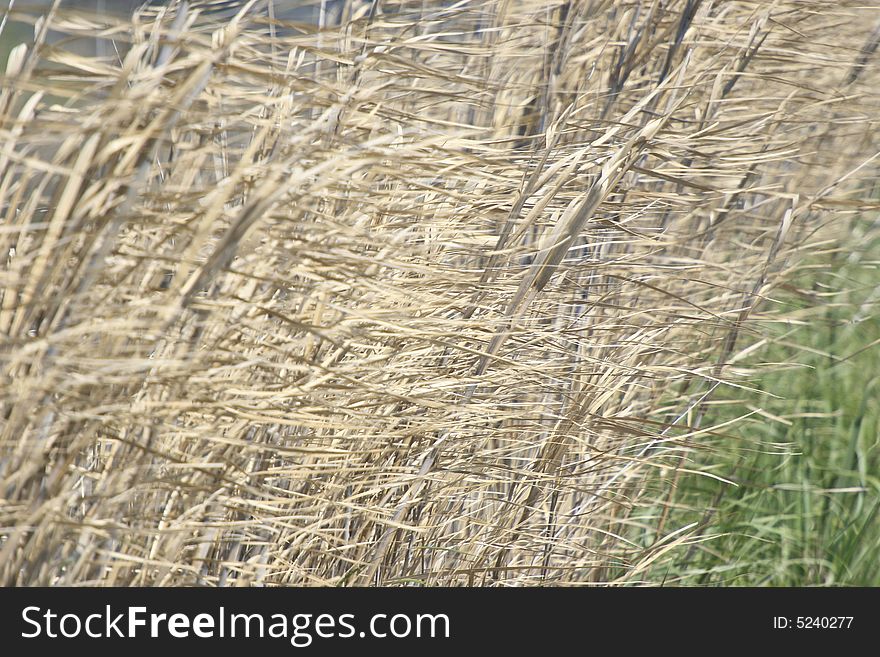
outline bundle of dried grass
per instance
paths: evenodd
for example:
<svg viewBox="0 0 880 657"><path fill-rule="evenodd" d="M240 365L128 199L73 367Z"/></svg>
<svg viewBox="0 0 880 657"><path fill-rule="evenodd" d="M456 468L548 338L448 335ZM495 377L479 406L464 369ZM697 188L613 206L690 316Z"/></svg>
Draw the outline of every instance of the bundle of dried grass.
<svg viewBox="0 0 880 657"><path fill-rule="evenodd" d="M234 18L220 22L194 3L146 9L129 21L52 9L43 17L13 7L8 19L33 25L35 40L11 51L0 93L0 249L4 260L0 293L0 492L0 580L6 584L205 585L532 584L630 582L665 549L701 538L697 527L664 527L647 551L620 538L647 468L687 468L687 452L705 445L718 428L700 426L705 403L719 384L737 385L735 361L753 309L781 279L818 228L862 207L862 181L875 173L877 11L860 2L660 0L380 0L318 7L318 24L294 22L266 0L241 3ZM112 46L104 57L76 54L75 43L98 38Z"/></svg>

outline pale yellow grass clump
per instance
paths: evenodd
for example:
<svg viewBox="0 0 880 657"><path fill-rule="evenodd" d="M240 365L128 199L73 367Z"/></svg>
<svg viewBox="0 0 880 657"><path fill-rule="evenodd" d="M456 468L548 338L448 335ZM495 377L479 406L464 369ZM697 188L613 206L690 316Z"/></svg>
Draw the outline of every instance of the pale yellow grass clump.
<svg viewBox="0 0 880 657"><path fill-rule="evenodd" d="M714 428L700 425L705 403L720 383L737 384L736 356L749 345L749 313L808 247L814 230L870 205L861 182L876 175L878 77L873 61L880 11L861 1L464 0L459 2L384 1L346 3L338 20L299 25L274 18L277 2L251 2L235 19L218 22L194 3L143 11L128 22L55 10L43 18L13 8L9 20L33 24L36 41L11 51L0 93L0 514L0 581L7 584L206 585L555 584L639 581L640 572L670 546L700 539L699 527L662 526L661 539L645 549L622 538L647 468L688 468L688 452L708 442ZM85 55L75 43L101 38L105 57Z"/></svg>

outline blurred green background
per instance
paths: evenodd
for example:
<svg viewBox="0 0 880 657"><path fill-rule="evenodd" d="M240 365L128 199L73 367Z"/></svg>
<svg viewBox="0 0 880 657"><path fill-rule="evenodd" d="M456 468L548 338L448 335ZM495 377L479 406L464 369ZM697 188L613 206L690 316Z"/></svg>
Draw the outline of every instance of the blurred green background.
<svg viewBox="0 0 880 657"><path fill-rule="evenodd" d="M843 244L808 259L784 288L774 290L760 308L759 336L742 336L738 348L757 347L736 368L751 368L753 374L738 382L755 390L719 387L700 426L715 427L749 413L747 418L696 439L698 444L680 465L705 474L662 472L652 482L651 503L640 508L631 529L632 538L645 549L656 549L661 524L667 533L695 522L694 532L712 537L700 542L675 545L655 561L644 577L649 582L682 585L808 586L813 585L880 586L880 313L880 234L875 223L862 219L845 228Z"/></svg>

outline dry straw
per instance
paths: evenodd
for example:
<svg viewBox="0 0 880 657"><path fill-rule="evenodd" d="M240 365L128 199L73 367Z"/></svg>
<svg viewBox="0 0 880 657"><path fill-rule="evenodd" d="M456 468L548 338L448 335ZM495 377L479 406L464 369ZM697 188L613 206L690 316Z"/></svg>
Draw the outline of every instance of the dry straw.
<svg viewBox="0 0 880 657"><path fill-rule="evenodd" d="M701 539L700 528L659 526L657 542L642 547L626 540L629 511L642 500L644 475L651 468L687 470L690 450L708 448L719 427L701 426L706 403L719 385L739 385L735 357L749 342L751 312L805 251L814 232L870 205L862 182L876 175L878 9L863 1L571 0L351 1L315 7L316 22L288 20L282 0L244 3L221 20L195 2L145 9L127 21L52 8L42 15L12 5L2 20L32 26L35 39L12 50L0 85L0 581L6 584L205 585L520 585L631 582L666 550ZM98 39L101 57L82 48Z"/></svg>

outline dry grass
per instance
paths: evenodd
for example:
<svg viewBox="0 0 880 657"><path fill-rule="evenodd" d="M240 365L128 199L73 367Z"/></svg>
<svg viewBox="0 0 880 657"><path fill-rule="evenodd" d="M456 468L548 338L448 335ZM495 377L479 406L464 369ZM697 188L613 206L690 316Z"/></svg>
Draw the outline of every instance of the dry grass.
<svg viewBox="0 0 880 657"><path fill-rule="evenodd" d="M688 469L688 456L716 428L701 426L703 404L723 381L736 386L738 350L749 344L749 313L805 251L821 246L811 235L841 217L875 207L861 184L877 172L877 9L862 1L538 0L391 1L346 3L339 23L316 26L272 20L277 2L251 2L236 19L220 24L193 6L144 11L130 23L56 10L44 20L14 7L10 19L35 24L36 42L12 52L0 92L0 496L0 580L6 584L201 585L569 584L635 581L666 549L701 537L697 527L661 526L660 539L646 551L621 538L649 467ZM113 57L73 55L76 39L112 38Z"/></svg>

